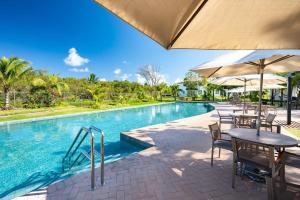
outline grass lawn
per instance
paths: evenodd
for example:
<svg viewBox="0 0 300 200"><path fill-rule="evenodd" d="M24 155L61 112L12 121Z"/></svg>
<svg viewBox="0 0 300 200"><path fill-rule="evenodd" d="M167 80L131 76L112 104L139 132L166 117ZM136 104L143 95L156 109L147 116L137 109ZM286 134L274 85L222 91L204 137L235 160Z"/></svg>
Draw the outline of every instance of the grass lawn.
<svg viewBox="0 0 300 200"><path fill-rule="evenodd" d="M292 128L286 128L286 131L291 134L297 137L299 141L300 139L300 129Z"/></svg>
<svg viewBox="0 0 300 200"><path fill-rule="evenodd" d="M118 108L122 108L136 106L143 105L158 104L163 102L155 101L150 101L148 102L138 102L130 103L118 104L114 105L106 104L101 105L101 107L96 109L92 108L83 107L71 106L69 105L57 107L42 108L32 109L24 109L8 110L4 110L0 111L0 122L13 120L17 120L34 118L50 116L79 113L86 112L104 110Z"/></svg>

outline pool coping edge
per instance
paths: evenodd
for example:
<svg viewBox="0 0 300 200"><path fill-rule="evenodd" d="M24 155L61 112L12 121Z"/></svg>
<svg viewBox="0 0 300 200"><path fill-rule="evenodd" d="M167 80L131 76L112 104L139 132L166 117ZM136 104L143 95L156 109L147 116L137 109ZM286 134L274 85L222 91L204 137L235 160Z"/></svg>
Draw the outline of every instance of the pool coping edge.
<svg viewBox="0 0 300 200"><path fill-rule="evenodd" d="M159 103L143 105L133 106L126 107L120 108L115 108L104 110L100 110L83 112L67 114L57 115L53 116L49 116L33 118L16 120L12 120L0 122L0 127L2 126L14 124L28 123L29 122L42 121L52 119L64 118L76 116L93 114L98 113L107 112L111 111L124 110L136 108L152 106L158 105L171 104L175 103L176 102L162 102L164 103Z"/></svg>

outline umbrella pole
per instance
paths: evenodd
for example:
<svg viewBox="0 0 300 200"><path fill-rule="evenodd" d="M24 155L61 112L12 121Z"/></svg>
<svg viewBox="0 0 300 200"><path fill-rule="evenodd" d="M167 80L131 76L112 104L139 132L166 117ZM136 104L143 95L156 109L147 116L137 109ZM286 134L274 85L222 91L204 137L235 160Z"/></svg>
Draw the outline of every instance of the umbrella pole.
<svg viewBox="0 0 300 200"><path fill-rule="evenodd" d="M246 100L245 102L246 90L246 79L244 79L244 96L243 94L244 98L244 102L243 109L243 114L245 114L245 108Z"/></svg>
<svg viewBox="0 0 300 200"><path fill-rule="evenodd" d="M260 61L260 66L259 70L260 74L260 84L259 99L259 110L258 114L257 127L257 136L261 135L260 134L261 119L261 115L262 99L262 95L263 83L264 67L264 61L266 60L262 59Z"/></svg>

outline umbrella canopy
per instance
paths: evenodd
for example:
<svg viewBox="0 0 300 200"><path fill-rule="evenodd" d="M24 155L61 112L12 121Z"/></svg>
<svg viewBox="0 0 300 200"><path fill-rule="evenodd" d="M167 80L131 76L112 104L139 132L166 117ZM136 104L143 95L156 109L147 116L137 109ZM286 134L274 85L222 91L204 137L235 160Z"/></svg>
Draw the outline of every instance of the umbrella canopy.
<svg viewBox="0 0 300 200"><path fill-rule="evenodd" d="M286 88L286 87L279 85L273 84L275 85L268 85L264 84L263 87L263 89L281 89ZM239 87L237 88L231 89L226 92L233 93L241 93L245 91L245 88L243 87ZM260 87L258 86L250 86L246 87L246 92L257 91L261 90L260 89Z"/></svg>
<svg viewBox="0 0 300 200"><path fill-rule="evenodd" d="M253 74L260 74L261 65L262 66L264 73L272 73L287 72L300 71L300 51L284 50L265 51L253 50L240 50L242 51L237 51L217 57L216 59L200 65L192 69L191 71L198 72L202 76L210 78L211 77L234 76Z"/></svg>
<svg viewBox="0 0 300 200"><path fill-rule="evenodd" d="M260 131L261 115L262 93L263 88L263 84L264 72L270 73L283 72L287 72L300 71L300 56L295 54L300 52L286 51L239 51L220 57L210 62L204 64L191 70L197 72L201 75L207 77L216 77L238 75L244 75L256 73L260 74L259 106L258 118L257 125L257 134L259 135Z"/></svg>
<svg viewBox="0 0 300 200"><path fill-rule="evenodd" d="M210 83L218 85L235 86L259 86L260 82L260 76L256 74L254 74L250 75L234 76L228 77L224 77L213 79ZM287 79L284 77L276 75L270 74L265 74L264 77L264 84L268 84L266 86L270 85L281 84L285 84L287 83Z"/></svg>
<svg viewBox="0 0 300 200"><path fill-rule="evenodd" d="M246 98L245 98L248 86L259 86L260 84L260 75L254 74L251 75L236 76L228 77L223 77L214 79L211 83L219 85L235 86L239 86L243 85L244 86L243 90L244 94L244 106L243 113L245 112ZM265 76L264 74L264 79L265 83L263 84L285 84L287 80L283 77L271 74L266 74Z"/></svg>
<svg viewBox="0 0 300 200"><path fill-rule="evenodd" d="M237 0L165 0L161 1L149 0L94 0L99 4L123 20L151 38L167 49L176 48L211 49L300 49L300 41L299 39L300 31L300 1L294 0L245 0L241 1Z"/></svg>

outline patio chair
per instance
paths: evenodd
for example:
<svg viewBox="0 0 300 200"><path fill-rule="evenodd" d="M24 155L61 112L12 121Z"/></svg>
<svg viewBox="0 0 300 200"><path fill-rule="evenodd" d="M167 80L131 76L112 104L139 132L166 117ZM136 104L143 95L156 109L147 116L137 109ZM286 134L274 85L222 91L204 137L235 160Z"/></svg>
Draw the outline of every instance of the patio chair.
<svg viewBox="0 0 300 200"><path fill-rule="evenodd" d="M268 192L268 199L271 200L282 200L280 199L293 200L300 199L300 172L299 174L300 166L300 154L293 153L287 150L284 154L285 156L285 167L283 171L283 176L277 177L267 177L266 180ZM298 145L298 153L300 149Z"/></svg>
<svg viewBox="0 0 300 200"><path fill-rule="evenodd" d="M226 134L228 133L221 132L220 128L217 122L216 123L209 125L209 129L211 134L212 140L211 158L211 166L213 166L214 149L217 147L218 149L219 147L219 156L220 158L221 150L221 149L232 150L232 146L230 138L230 136ZM221 137L225 135L227 136L227 138Z"/></svg>
<svg viewBox="0 0 300 200"><path fill-rule="evenodd" d="M221 125L222 123L225 124L234 124L233 119L233 117L231 115L227 114L221 114L218 109L217 111L219 118L220 129L221 129Z"/></svg>
<svg viewBox="0 0 300 200"><path fill-rule="evenodd" d="M232 138L233 154L232 182L232 188L235 188L235 176L239 170L242 178L246 171L251 174L253 174L262 178L266 176L274 177L278 175L280 170L282 167L283 154L279 153L277 157L275 157L275 148L273 147L248 141L242 140L236 138ZM267 173L263 176L251 171L247 171L246 168L247 165L254 167L261 170L263 170ZM240 165L237 164L240 163Z"/></svg>
<svg viewBox="0 0 300 200"><path fill-rule="evenodd" d="M273 122L276 117L276 114L272 114L270 112L265 119L264 117L261 122L261 127L265 127L266 131L269 127L272 133L273 130Z"/></svg>
<svg viewBox="0 0 300 200"><path fill-rule="evenodd" d="M237 117L237 122L235 122L236 126L239 128L251 128L252 126L253 118L245 116L241 116Z"/></svg>
<svg viewBox="0 0 300 200"><path fill-rule="evenodd" d="M261 114L263 118L268 115L269 111L267 106L265 105L261 105ZM258 104L254 112L256 114L257 114L259 110L259 106Z"/></svg>

